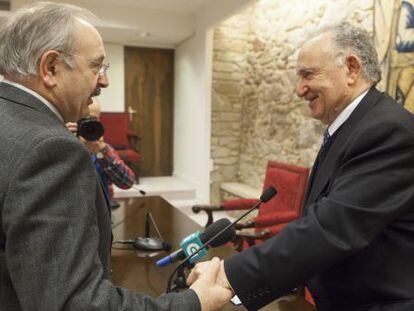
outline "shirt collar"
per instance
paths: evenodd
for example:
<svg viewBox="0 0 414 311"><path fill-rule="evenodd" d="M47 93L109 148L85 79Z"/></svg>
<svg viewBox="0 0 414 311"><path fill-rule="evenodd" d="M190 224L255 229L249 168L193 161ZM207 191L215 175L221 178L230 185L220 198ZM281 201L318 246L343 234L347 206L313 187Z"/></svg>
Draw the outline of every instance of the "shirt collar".
<svg viewBox="0 0 414 311"><path fill-rule="evenodd" d="M368 92L370 90L366 90L348 105L337 117L333 122L329 125L328 130L329 135L332 136L338 129L350 116L359 104L363 98Z"/></svg>
<svg viewBox="0 0 414 311"><path fill-rule="evenodd" d="M6 83L22 90L32 95L38 99L43 103L51 110L55 113L62 122L64 122L63 118L62 117L54 105L42 96L34 91L18 83L5 79L3 79L2 82Z"/></svg>

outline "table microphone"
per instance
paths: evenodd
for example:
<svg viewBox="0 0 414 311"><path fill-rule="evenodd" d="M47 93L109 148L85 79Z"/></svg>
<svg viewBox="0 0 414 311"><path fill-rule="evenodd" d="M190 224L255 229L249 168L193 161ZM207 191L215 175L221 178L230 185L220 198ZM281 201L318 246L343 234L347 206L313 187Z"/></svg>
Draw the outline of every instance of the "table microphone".
<svg viewBox="0 0 414 311"><path fill-rule="evenodd" d="M128 244L132 244L136 249L146 251L159 251L163 250L167 252L171 251L171 245L163 239L159 230L151 213L152 212L147 212L145 219L145 232L144 237L136 237L135 239L127 240L122 240L116 241L113 243ZM150 237L150 220L156 230L159 237Z"/></svg>
<svg viewBox="0 0 414 311"><path fill-rule="evenodd" d="M132 185L132 188L138 191L140 194L145 195L146 195L146 192L144 190L140 189L134 185Z"/></svg>
<svg viewBox="0 0 414 311"><path fill-rule="evenodd" d="M142 250L156 251L160 250L171 251L171 245L164 241L159 230L151 213L152 212L147 212L145 220L145 237L138 237L135 239L133 244L135 248ZM150 219L157 232L159 237L150 237Z"/></svg>

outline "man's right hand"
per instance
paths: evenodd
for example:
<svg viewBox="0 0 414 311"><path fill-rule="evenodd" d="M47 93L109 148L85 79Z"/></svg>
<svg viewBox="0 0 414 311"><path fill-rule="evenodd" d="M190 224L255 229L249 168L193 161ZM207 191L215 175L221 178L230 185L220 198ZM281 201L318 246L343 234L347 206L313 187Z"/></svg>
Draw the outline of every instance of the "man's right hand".
<svg viewBox="0 0 414 311"><path fill-rule="evenodd" d="M196 292L200 301L201 305L202 311L210 311L217 310L229 302L233 294L232 290L228 287L223 285L218 282L218 277L222 264L218 258L213 258L208 264L203 272L199 276L197 280L192 284L190 288Z"/></svg>

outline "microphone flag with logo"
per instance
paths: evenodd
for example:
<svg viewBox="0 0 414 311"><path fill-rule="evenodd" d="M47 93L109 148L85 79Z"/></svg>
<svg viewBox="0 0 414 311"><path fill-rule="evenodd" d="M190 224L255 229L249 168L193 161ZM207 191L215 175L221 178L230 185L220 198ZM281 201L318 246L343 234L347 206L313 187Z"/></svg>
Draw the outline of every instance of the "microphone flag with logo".
<svg viewBox="0 0 414 311"><path fill-rule="evenodd" d="M234 239L236 235L234 226L227 227L232 223L228 219L222 218L213 223L202 233L198 231L189 235L181 241L179 249L167 256L157 261L156 264L158 267L162 267L184 259L197 252L201 246L212 238L221 231L224 230L222 234L208 244L207 247L218 247ZM207 249L202 249L200 252L190 259L191 263L204 257L207 255Z"/></svg>

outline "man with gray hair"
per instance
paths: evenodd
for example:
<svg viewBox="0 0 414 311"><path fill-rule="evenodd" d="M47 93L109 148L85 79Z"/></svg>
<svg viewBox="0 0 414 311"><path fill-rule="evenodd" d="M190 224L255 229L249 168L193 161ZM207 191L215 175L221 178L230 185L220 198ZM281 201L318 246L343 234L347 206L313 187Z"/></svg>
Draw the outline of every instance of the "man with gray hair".
<svg viewBox="0 0 414 311"><path fill-rule="evenodd" d="M302 217L286 226L279 234L260 245L249 249L226 260L219 274L220 282L227 282L249 310L256 310L301 285L306 284L312 293L318 310L329 311L371 310L380 311L390 310L409 311L414 308L414 117L386 94L378 91L375 87L381 76L376 53L368 34L364 31L345 22L322 33L305 43L299 53L297 64L297 95L307 101L312 117L319 120L327 126L322 145L312 170L305 199ZM207 269L202 262L195 267L189 280L193 281Z"/></svg>
<svg viewBox="0 0 414 311"><path fill-rule="evenodd" d="M0 216L0 307L1 311L36 310L211 310L219 308L230 298L231 291L215 283L220 261L215 259L211 266L211 272L185 292L164 295L156 299L115 286L110 281L110 268L111 227L109 210L86 148L65 128L65 123L75 121L87 113L88 105L92 103L92 97L99 94L101 88L109 86L106 71L109 66L104 64L105 52L101 37L91 23L93 16L89 11L71 5L43 2L14 13L0 31L0 73L6 78L0 85Z"/></svg>

